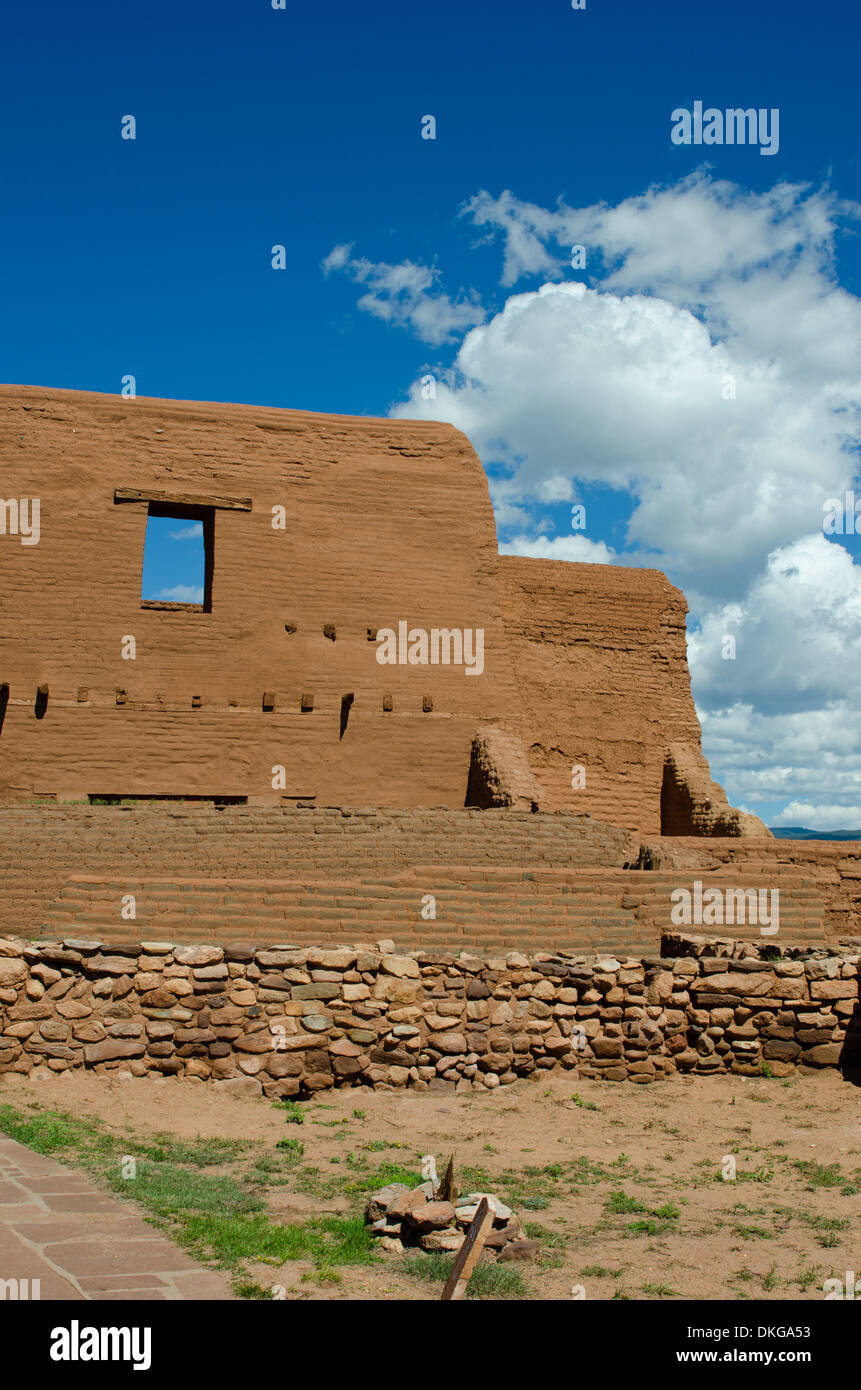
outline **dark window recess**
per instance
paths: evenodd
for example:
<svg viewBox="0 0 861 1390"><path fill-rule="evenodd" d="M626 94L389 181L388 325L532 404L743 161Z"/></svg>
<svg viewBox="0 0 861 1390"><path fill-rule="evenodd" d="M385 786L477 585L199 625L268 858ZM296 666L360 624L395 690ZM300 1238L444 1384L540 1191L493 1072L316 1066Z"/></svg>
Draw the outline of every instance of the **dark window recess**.
<svg viewBox="0 0 861 1390"><path fill-rule="evenodd" d="M0 733L2 733L3 726L9 699L10 690L9 683L0 683Z"/></svg>
<svg viewBox="0 0 861 1390"><path fill-rule="evenodd" d="M141 584L141 606L148 609L201 612L211 612L214 563L214 507L149 502Z"/></svg>
<svg viewBox="0 0 861 1390"><path fill-rule="evenodd" d="M48 704L49 688L47 684L43 684L38 687L36 696L34 709L35 717L41 720L45 715Z"/></svg>
<svg viewBox="0 0 861 1390"><path fill-rule="evenodd" d="M340 726L339 739L343 739L348 723L350 711L354 702L355 697L354 693L349 693L342 696L340 714Z"/></svg>

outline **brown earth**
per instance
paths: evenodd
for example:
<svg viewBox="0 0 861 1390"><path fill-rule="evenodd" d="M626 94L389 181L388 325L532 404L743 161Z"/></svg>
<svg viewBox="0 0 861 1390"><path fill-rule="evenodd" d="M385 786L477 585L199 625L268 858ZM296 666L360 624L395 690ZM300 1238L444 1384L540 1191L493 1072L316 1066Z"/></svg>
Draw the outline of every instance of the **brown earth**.
<svg viewBox="0 0 861 1390"><path fill-rule="evenodd" d="M535 1299L569 1299L578 1284L587 1298L822 1299L824 1280L861 1267L861 1093L830 1072L790 1079L674 1077L657 1089L546 1076L486 1095L409 1094L359 1089L331 1093L303 1105L303 1125L285 1124L284 1113L263 1100L219 1093L205 1083L115 1079L68 1073L39 1081L9 1075L0 1080L0 1103L54 1108L100 1118L115 1132L252 1139L272 1153L279 1138L299 1138L304 1145L303 1163L325 1178L341 1172L348 1154L416 1169L418 1156L433 1152L441 1164L453 1150L460 1168L480 1169L494 1192L510 1196L521 1218L542 1227L543 1251L537 1263L518 1265ZM402 1257L387 1256L374 1266L342 1266L337 1284L317 1284L307 1263L252 1267L248 1275L266 1287L280 1283L289 1299L436 1299L440 1289L407 1274ZM348 1215L355 1203L336 1195L321 1201L288 1185L269 1188L269 1210L282 1221L303 1221L324 1211ZM609 1213L610 1193L624 1193L629 1210ZM726 1155L736 1158L736 1181L720 1178Z"/></svg>

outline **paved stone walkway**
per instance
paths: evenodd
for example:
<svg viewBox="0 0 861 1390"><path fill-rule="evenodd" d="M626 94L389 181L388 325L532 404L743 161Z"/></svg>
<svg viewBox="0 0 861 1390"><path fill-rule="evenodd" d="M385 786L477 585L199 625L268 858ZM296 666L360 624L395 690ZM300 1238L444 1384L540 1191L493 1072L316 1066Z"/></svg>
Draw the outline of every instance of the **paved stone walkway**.
<svg viewBox="0 0 861 1390"><path fill-rule="evenodd" d="M34 1152L5 1137L0 1137L0 1281L28 1280L28 1298L34 1279L40 1281L41 1300L224 1300L233 1297L228 1282L220 1274L204 1269L142 1219L135 1206L102 1193L85 1175Z"/></svg>

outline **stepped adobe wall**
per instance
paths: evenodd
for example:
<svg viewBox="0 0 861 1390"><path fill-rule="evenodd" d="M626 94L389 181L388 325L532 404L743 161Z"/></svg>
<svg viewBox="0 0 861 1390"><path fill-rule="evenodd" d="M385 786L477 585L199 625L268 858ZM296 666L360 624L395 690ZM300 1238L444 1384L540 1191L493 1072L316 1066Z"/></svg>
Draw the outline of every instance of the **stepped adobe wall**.
<svg viewBox="0 0 861 1390"><path fill-rule="evenodd" d="M606 951L650 954L673 924L673 892L699 882L723 892L757 890L779 905L778 931L761 937L778 945L829 945L861 934L861 844L696 838L652 840L647 846L622 829L571 812L533 813L507 809L481 811L226 807L190 802L116 806L0 806L0 931L35 938L96 937L115 944L136 933L159 940L341 945L387 932L408 946L425 949Z"/></svg>

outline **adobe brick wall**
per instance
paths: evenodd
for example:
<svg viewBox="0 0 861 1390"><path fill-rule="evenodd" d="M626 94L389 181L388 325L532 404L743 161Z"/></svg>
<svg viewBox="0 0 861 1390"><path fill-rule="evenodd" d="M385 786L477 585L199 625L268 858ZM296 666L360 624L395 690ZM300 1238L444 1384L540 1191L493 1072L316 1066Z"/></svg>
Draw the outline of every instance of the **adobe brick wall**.
<svg viewBox="0 0 861 1390"><path fill-rule="evenodd" d="M41 498L41 540L32 547L0 535L0 681L10 685L0 760L0 797L37 793L272 795L272 767L286 767L288 795L317 797L322 804L464 805L472 738L480 723L510 718L516 697L500 620L495 526L484 470L464 435L445 424L341 417L253 407L114 397L30 387L0 387L0 447L4 458L2 495ZM215 509L213 604L211 613L141 609L141 576L148 505L113 501L116 487L251 499L252 512ZM457 666L379 666L368 632L401 621L417 626L485 629L485 673L470 678ZM342 696L355 694L345 737L339 738ZM33 717L37 686L50 687L45 718ZM136 660L122 660L121 643L127 633L137 638ZM272 529L272 506L287 507L286 530ZM263 692L276 694L275 710L262 711ZM302 694L314 694L314 710L301 712ZM382 712L383 694L393 697L392 712Z"/></svg>
<svg viewBox="0 0 861 1390"><path fill-rule="evenodd" d="M658 571L499 558L486 476L466 437L445 423L343 417L244 406L115 397L31 387L0 386L4 498L40 498L40 543L22 546L17 535L0 536L0 800L95 795L246 796L271 802L315 798L319 805L418 807L506 804L576 811L648 834L670 829L698 834L763 832L731 810L702 757L686 662L684 598ZM240 502L251 511L215 505L211 612L142 608L141 575L149 502L114 499L116 489ZM470 677L462 665L379 665L373 633L403 621L412 628L484 632L484 671ZM573 762L586 766L586 791L571 790ZM673 799L660 807L667 768L673 769ZM272 507L286 508L286 529L273 529ZM136 639L135 660L122 659L126 637Z"/></svg>
<svg viewBox="0 0 861 1390"><path fill-rule="evenodd" d="M588 813L650 837L665 832L696 835L769 833L759 820L732 810L721 787L712 781L701 747L701 733L692 698L686 651L686 600L660 571L502 556L500 562L506 625L525 713L519 728L533 774L544 790L550 806ZM572 787L572 767L585 768L586 787Z"/></svg>
<svg viewBox="0 0 861 1390"><path fill-rule="evenodd" d="M825 931L830 939L861 934L861 841L817 841L751 837L698 839L663 837L647 845L658 867L673 872L732 873L766 887L787 872L820 895L823 906Z"/></svg>
<svg viewBox="0 0 861 1390"><path fill-rule="evenodd" d="M444 809L401 811L380 809L222 807L191 802L124 806L0 805L0 929L37 934L51 921L63 930L65 889L72 877L111 882L111 907L98 924L102 931L119 927L117 886L132 893L141 880L197 883L199 909L211 884L216 897L232 885L244 883L247 910L265 917L265 885L274 882L312 885L317 894L343 886L349 895L358 881L379 885L377 908L388 913L397 877L405 871L416 871L407 894L415 922L421 893L434 891L419 869L455 871L450 883L469 882L469 870L513 868L519 876L533 868L621 867L636 855L636 844L625 831L577 815Z"/></svg>
<svg viewBox="0 0 861 1390"><path fill-rule="evenodd" d="M122 941L131 931L188 942L242 940L258 943L341 944L389 930L411 948L476 950L547 949L649 953L673 923L671 893L700 879L713 887L779 892L779 942L813 947L860 933L861 846L811 848L811 842L682 839L653 841L649 847L656 869L627 868L643 862L637 838L616 827L567 812L533 814L509 810L269 809L189 803L128 806L0 806L0 931L59 939L68 934Z"/></svg>
<svg viewBox="0 0 861 1390"><path fill-rule="evenodd" d="M0 1073L89 1069L137 1076L175 1074L225 1085L257 1085L270 1098L302 1096L338 1085L458 1089L491 1088L558 1066L581 1076L646 1083L683 1072L790 1075L798 1068L840 1067L849 1079L861 1080L858 1040L858 952L787 950L777 959L765 959L759 945L676 937L664 942L668 957L642 959L513 952L491 958L441 952L398 954L392 940L340 948L264 949L138 941L112 944L70 939L61 945L0 938Z"/></svg>

